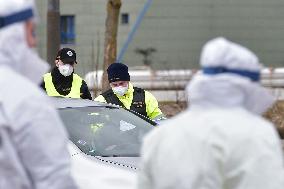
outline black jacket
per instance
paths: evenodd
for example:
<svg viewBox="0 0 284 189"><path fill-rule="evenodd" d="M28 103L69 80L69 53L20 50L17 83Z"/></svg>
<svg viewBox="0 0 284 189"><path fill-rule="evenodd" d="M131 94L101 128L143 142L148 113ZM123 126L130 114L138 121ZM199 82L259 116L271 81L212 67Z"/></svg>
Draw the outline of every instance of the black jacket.
<svg viewBox="0 0 284 189"><path fill-rule="evenodd" d="M53 83L57 92L62 95L65 96L69 94L71 90L73 79L73 74L70 74L72 75L66 77L62 75L59 71L57 67L54 67L51 72L52 80ZM82 79L82 84L80 90L82 100L83 99L88 99L92 100L92 98L87 85L85 81L83 80ZM41 85L41 89L42 87L46 92L44 80Z"/></svg>

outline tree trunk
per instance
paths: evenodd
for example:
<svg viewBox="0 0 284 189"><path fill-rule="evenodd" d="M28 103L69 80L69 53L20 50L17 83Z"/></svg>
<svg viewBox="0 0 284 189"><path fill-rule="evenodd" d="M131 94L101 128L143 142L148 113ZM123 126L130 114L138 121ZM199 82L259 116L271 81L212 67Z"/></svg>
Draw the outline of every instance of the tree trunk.
<svg viewBox="0 0 284 189"><path fill-rule="evenodd" d="M104 72L103 75L102 90L103 92L109 89L110 87L108 82L106 70L110 64L114 63L116 59L117 53L117 39L118 23L120 10L121 4L121 0L108 0L107 7L106 29L105 34L104 55L104 63L103 68Z"/></svg>
<svg viewBox="0 0 284 189"><path fill-rule="evenodd" d="M47 61L52 67L54 64L55 57L60 47L60 19L59 4L59 0L48 0L48 4L47 21Z"/></svg>

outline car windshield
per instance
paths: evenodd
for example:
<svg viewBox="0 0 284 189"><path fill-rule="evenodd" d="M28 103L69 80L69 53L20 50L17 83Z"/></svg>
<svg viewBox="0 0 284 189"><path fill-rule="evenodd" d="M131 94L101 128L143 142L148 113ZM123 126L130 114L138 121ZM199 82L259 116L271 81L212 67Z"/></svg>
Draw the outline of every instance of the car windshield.
<svg viewBox="0 0 284 189"><path fill-rule="evenodd" d="M154 126L133 114L123 109L115 107L102 107L87 107L65 108L59 109L59 112L69 134L70 140L80 149L87 154L95 156L106 156L117 157L126 156L139 156L140 149L143 136L151 130Z"/></svg>

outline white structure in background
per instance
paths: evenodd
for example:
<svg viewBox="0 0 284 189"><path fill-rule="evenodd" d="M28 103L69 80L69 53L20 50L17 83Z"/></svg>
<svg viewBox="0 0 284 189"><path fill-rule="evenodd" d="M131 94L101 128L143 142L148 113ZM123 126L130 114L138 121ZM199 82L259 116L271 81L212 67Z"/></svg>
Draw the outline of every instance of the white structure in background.
<svg viewBox="0 0 284 189"><path fill-rule="evenodd" d="M184 90L187 84L194 74L199 73L195 70L169 70L167 71L163 70L159 70L155 71L148 69L133 69L129 68L129 73L131 77L131 82L136 86L150 91L160 101L186 101L186 95ZM279 99L284 99L284 68L280 68L272 69L266 68L262 70L261 80L261 84L264 86L272 89L275 96ZM99 70L98 72L89 72L85 77L85 81L92 92L94 89L101 90L101 80L103 71Z"/></svg>
<svg viewBox="0 0 284 189"><path fill-rule="evenodd" d="M280 100L284 100L284 68L278 68L272 69L266 68L262 70L262 74L261 81L262 85L266 87L271 89L275 97Z"/></svg>

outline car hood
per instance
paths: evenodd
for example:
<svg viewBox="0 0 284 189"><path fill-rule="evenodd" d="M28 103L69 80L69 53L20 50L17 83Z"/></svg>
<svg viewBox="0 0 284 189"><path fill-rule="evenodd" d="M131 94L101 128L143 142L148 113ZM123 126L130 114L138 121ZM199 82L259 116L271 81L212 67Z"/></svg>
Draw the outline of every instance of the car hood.
<svg viewBox="0 0 284 189"><path fill-rule="evenodd" d="M131 189L135 188L136 184L136 172L137 168L138 158L116 157L101 157L99 156L95 157L87 155L80 151L74 144L70 142L68 146L69 151L71 156L71 161L72 165L71 170L73 177L74 175L75 180L80 188L89 189L101 188L108 189Z"/></svg>

